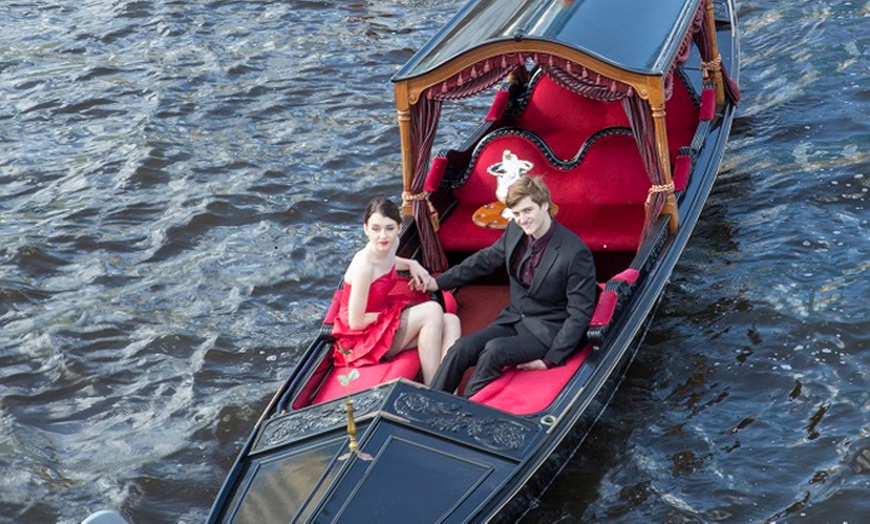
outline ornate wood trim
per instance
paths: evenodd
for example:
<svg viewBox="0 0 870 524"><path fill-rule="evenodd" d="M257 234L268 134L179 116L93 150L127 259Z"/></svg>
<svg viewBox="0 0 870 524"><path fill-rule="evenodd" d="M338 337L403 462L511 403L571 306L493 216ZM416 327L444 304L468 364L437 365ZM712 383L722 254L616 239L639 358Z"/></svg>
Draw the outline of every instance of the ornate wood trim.
<svg viewBox="0 0 870 524"><path fill-rule="evenodd" d="M465 440L471 440L478 445L495 452L514 454L528 446L534 433L532 428L513 420L476 414L466 409L459 403L437 400L419 393L403 393L396 398L392 406L396 413L410 421L418 423L440 432L453 434Z"/></svg>
<svg viewBox="0 0 870 524"><path fill-rule="evenodd" d="M403 192L410 192L412 188L414 166L413 165L413 144L411 115L410 106L407 95L407 85L403 83L397 83L395 87L397 110L397 117L399 126L401 154L403 187ZM410 202L404 202L402 207L403 217L413 217L413 214Z"/></svg>
<svg viewBox="0 0 870 524"><path fill-rule="evenodd" d="M629 127L615 126L597 131L582 144L573 158L565 160L559 158L540 136L530 131L519 128L503 128L490 133L478 143L473 152L468 166L465 171L458 179L449 181L452 188L460 187L467 182L475 166L484 147L493 141L501 137L516 136L530 141L538 148L552 167L561 171L571 170L579 166L594 143L607 136L620 135L633 136L633 131Z"/></svg>
<svg viewBox="0 0 870 524"><path fill-rule="evenodd" d="M266 422L251 452L255 453L281 446L324 432L346 427L347 416L344 404L344 397L302 410L277 417ZM352 397L354 402L354 412L357 420L379 408L387 394L389 388L376 388Z"/></svg>
<svg viewBox="0 0 870 524"><path fill-rule="evenodd" d="M411 105L416 104L422 92L434 85L450 78L467 67L490 58L512 53L548 53L586 67L607 78L619 81L632 86L638 96L645 99L649 96L649 76L624 70L598 59L553 42L530 40L493 42L471 50L446 62L434 70L417 77L397 82L397 91L400 84L407 85L407 102Z"/></svg>

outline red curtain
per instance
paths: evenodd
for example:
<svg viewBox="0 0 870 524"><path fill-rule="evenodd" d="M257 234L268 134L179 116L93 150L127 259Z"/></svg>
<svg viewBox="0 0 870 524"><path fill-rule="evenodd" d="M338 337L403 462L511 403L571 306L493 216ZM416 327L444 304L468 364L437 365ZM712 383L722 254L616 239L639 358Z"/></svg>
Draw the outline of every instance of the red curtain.
<svg viewBox="0 0 870 524"><path fill-rule="evenodd" d="M438 272L447 269L448 263L442 247L438 239L435 225L430 215L431 206L424 188L428 172L432 146L434 142L440 117L441 105L443 100L455 100L470 97L489 89L500 81L518 65L514 62L508 62L506 56L502 60L494 59L488 60L481 64L475 64L447 80L428 89L412 108L412 132L414 172L410 192L403 193L403 200L410 201L413 214L423 246L424 263L430 271Z"/></svg>
<svg viewBox="0 0 870 524"><path fill-rule="evenodd" d="M426 97L422 97L413 107L412 114L412 134L414 170L410 193L403 193L403 201L410 201L413 215L418 229L423 249L424 263L430 271L444 271L448 266L447 259L438 239L435 227L430 216L430 205L428 199L428 194L424 192L424 188L432 146L434 142L440 117L441 101Z"/></svg>

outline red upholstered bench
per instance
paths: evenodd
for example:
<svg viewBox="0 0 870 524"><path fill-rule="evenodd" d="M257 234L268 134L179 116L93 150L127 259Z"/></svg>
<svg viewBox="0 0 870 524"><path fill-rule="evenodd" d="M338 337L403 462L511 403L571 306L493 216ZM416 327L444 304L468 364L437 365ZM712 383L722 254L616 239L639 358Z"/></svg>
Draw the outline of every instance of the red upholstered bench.
<svg viewBox="0 0 870 524"><path fill-rule="evenodd" d="M501 377L486 386L470 398L471 400L518 415L525 415L539 412L547 408L562 390L592 350L592 345L587 345L584 349L568 359L564 365L541 371L523 371L516 368L506 369Z"/></svg>
<svg viewBox="0 0 870 524"><path fill-rule="evenodd" d="M588 330L589 343L580 351L568 359L565 365L538 371L523 371L513 367L505 368L503 375L472 396L471 400L518 415L525 415L543 411L554 401L594 348L600 345L612 321L620 299L631 293L631 288L640 276L636 269L630 268L611 278L603 287L604 289L598 300Z"/></svg>
<svg viewBox="0 0 870 524"><path fill-rule="evenodd" d="M374 365L356 368L346 366L336 367L328 374L313 401L315 404L338 398L399 378L414 380L420 370L420 364L417 350L409 350L401 353L391 360ZM360 377L350 382L347 387L342 386L338 379L339 375L346 375L353 369L357 369Z"/></svg>
<svg viewBox="0 0 870 524"><path fill-rule="evenodd" d="M572 158L586 140L599 130L615 126L630 126L629 121L621 102L617 101L608 102L591 99L574 93L562 87L545 75L541 74L532 81L530 86L531 92L524 110L514 119L516 127L528 130L541 137L549 146L558 158L565 160Z"/></svg>
<svg viewBox="0 0 870 524"><path fill-rule="evenodd" d="M519 157L535 164L530 174L543 177L559 210L556 220L579 235L593 252L608 251L636 251L644 219L644 207L650 183L633 137L622 134L603 135L590 145L583 158L575 168L561 169L554 166L538 143L522 135L496 133L490 138L484 138L475 155L475 162L464 185L453 190L459 204L441 225L438 235L444 249L450 251L474 251L490 245L499 237L501 231L482 228L472 223L472 216L479 207L495 200L496 178L486 172L488 166L501 161L504 150L509 150Z"/></svg>

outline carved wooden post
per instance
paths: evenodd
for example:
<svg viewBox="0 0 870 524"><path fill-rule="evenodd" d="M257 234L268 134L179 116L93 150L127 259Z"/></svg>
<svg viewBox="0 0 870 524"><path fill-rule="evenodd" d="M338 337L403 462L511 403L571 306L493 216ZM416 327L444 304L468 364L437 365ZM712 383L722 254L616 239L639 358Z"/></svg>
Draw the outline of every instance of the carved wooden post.
<svg viewBox="0 0 870 524"><path fill-rule="evenodd" d="M715 18L714 17L714 7L713 0L705 0L707 28L712 46L711 51L711 60L713 79L715 84L717 113L724 106L725 100L724 79L723 81L721 58L718 48Z"/></svg>
<svg viewBox="0 0 870 524"><path fill-rule="evenodd" d="M408 193L412 191L412 185L414 172L412 127L410 104L408 85L405 81L395 84L397 112L400 134L402 167L403 193ZM403 216L407 218L413 216L413 213L410 201L403 201L402 210Z"/></svg>
<svg viewBox="0 0 870 524"><path fill-rule="evenodd" d="M671 216L669 226L671 232L676 232L679 228L679 220L677 203L675 198L673 180L671 171L666 122L666 117L664 94L664 79L661 79L661 85L651 91L648 101L651 107L655 133L655 137L661 169L664 177L664 183L661 190L667 193L666 201L663 211Z"/></svg>

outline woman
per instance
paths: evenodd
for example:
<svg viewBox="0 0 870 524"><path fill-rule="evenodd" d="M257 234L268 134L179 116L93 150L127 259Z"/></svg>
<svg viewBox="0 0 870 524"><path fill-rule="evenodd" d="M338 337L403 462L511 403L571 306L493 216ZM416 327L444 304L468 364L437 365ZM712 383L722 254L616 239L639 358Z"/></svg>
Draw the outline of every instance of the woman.
<svg viewBox="0 0 870 524"><path fill-rule="evenodd" d="M396 271L409 271L411 276L410 287L414 290L424 290L430 278L428 271L417 261L396 256L401 215L396 205L381 196L368 202L364 218L364 229L368 242L365 247L355 254L345 274L340 301L340 308L332 331L336 339L336 362L359 367L390 359L410 348L417 346L425 385L430 383L445 352L461 334L459 318L455 314L445 313L437 302L429 300L411 305L416 300L407 294L389 296L390 292L400 279ZM426 297L421 292L416 297Z"/></svg>

